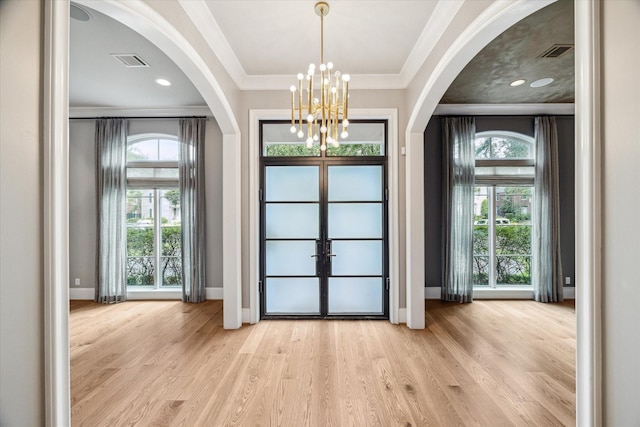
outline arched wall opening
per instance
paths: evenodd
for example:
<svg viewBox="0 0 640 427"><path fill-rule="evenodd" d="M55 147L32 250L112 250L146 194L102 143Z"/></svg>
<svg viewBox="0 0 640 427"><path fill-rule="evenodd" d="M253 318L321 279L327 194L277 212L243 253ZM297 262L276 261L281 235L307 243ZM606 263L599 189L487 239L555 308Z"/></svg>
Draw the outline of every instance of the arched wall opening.
<svg viewBox="0 0 640 427"><path fill-rule="evenodd" d="M141 2L129 3L101 2L78 0L77 3L98 11L120 22L146 38L155 45L180 67L201 94L214 116L223 136L223 201L222 205L223 237L223 275L224 327L230 329L241 327L241 291L240 222L237 218L237 214L240 210L240 130L234 114L223 90L211 70L189 42L168 22L149 6Z"/></svg>
<svg viewBox="0 0 640 427"><path fill-rule="evenodd" d="M600 391L602 382L601 353L601 312L598 307L601 284L600 269L601 250L600 246L601 224L598 216L601 170L599 165L600 141L600 41L600 3L575 1L576 77L576 212L582 213L576 217L576 281L580 280L581 288L576 291L576 403L577 409L576 420L578 425L600 425L602 417L602 397ZM455 78L472 58L495 37L517 22L554 1L536 2L514 2L507 6L494 3L467 28L450 48L429 76L412 110L405 133L406 155L406 284L407 326L420 330L425 327L424 214L424 131L439 101Z"/></svg>

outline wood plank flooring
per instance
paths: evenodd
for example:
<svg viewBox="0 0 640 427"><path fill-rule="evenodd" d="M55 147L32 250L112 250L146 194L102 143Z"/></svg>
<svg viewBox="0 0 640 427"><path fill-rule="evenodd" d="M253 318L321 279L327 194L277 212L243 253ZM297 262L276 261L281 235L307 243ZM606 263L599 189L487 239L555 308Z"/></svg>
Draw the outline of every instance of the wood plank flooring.
<svg viewBox="0 0 640 427"><path fill-rule="evenodd" d="M476 301L471 304L452 304L428 300L425 330L413 330L384 321L316 320L284 320L264 321L232 331L222 329L222 301L208 301L197 305L172 301L135 301L110 306L86 301L71 301L70 327L72 426L381 426L575 426L575 315L573 300L562 304L545 304L528 301Z"/></svg>

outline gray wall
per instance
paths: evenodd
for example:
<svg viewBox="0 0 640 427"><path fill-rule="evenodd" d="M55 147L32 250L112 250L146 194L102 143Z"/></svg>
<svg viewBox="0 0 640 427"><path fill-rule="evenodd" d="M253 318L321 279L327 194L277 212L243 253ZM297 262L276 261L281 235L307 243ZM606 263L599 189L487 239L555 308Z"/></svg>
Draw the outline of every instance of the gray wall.
<svg viewBox="0 0 640 427"><path fill-rule="evenodd" d="M69 175L70 181L69 196L70 234L69 238L70 250L69 273L70 289L87 288L94 288L95 284L96 207L95 192L95 149L94 138L95 122L91 120L71 120L69 130ZM205 134L205 167L207 214L207 287L222 287L222 136L216 121L209 118ZM129 124L129 135L152 133L178 134L178 120L131 120ZM75 278L79 278L81 283L79 287L74 286Z"/></svg>
<svg viewBox="0 0 640 427"><path fill-rule="evenodd" d="M1 0L0 5L0 426L40 426L44 424L44 386L43 357L44 327L43 321L42 166L42 24L42 3L38 1L21 2Z"/></svg>
<svg viewBox="0 0 640 427"><path fill-rule="evenodd" d="M425 287L441 287L442 255L441 251L442 229L442 129L440 116L432 116L425 133ZM575 155L574 120L573 116L556 116L559 142L560 197L561 249L563 276L570 277L573 287L575 274L575 258L574 167ZM476 120L476 131L502 130L517 132L534 137L534 116L478 116Z"/></svg>

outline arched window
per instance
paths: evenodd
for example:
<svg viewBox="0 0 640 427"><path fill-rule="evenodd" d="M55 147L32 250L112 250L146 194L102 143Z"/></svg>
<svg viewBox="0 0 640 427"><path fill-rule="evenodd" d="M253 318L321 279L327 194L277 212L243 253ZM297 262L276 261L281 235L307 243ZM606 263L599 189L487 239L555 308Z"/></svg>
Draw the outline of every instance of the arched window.
<svg viewBox="0 0 640 427"><path fill-rule="evenodd" d="M535 159L534 138L517 133L502 131L476 133L475 145L476 155L474 209L474 286L482 287L531 286L531 243L533 192Z"/></svg>
<svg viewBox="0 0 640 427"><path fill-rule="evenodd" d="M157 134L131 135L128 140L126 173L127 179L127 204L126 208L127 226L127 286L131 288L154 289L182 286L182 265L180 198L178 173L179 143L175 136Z"/></svg>

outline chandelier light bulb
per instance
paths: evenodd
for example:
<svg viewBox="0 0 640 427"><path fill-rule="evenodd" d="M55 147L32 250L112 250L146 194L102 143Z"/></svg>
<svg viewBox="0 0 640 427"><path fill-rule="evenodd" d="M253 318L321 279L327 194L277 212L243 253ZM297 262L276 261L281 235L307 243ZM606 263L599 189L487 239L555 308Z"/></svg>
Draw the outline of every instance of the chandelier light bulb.
<svg viewBox="0 0 640 427"><path fill-rule="evenodd" d="M309 66L309 70L315 70L315 64L311 63Z"/></svg>
<svg viewBox="0 0 640 427"><path fill-rule="evenodd" d="M339 141L336 140L332 142L334 143L332 144L334 148L338 148L340 144L339 145Z"/></svg>
<svg viewBox="0 0 640 427"><path fill-rule="evenodd" d="M319 138L318 134L314 134L313 139L316 143L319 139Z"/></svg>
<svg viewBox="0 0 640 427"><path fill-rule="evenodd" d="M342 139L346 139L348 136L349 135L347 131L345 129L343 132L342 130L341 137Z"/></svg>
<svg viewBox="0 0 640 427"><path fill-rule="evenodd" d="M342 75L342 79L345 83L346 82L350 81L350 76L349 74L346 74Z"/></svg>
<svg viewBox="0 0 640 427"><path fill-rule="evenodd" d="M290 85L290 91L293 93L295 93L297 89L296 88L293 84L291 87Z"/></svg>
<svg viewBox="0 0 640 427"><path fill-rule="evenodd" d="M313 140L310 136L308 139L307 137L306 144L307 148L311 148L313 143Z"/></svg>
<svg viewBox="0 0 640 427"><path fill-rule="evenodd" d="M328 136L326 140L327 143L332 144L334 143L334 141L332 137L330 136Z"/></svg>
<svg viewBox="0 0 640 427"><path fill-rule="evenodd" d="M349 120L347 119L343 119L342 124L343 128L345 128L349 126Z"/></svg>
<svg viewBox="0 0 640 427"><path fill-rule="evenodd" d="M332 62L328 62L327 65L327 69L332 70L333 68L333 64Z"/></svg>
<svg viewBox="0 0 640 427"><path fill-rule="evenodd" d="M321 64L319 68L321 72L322 71L326 71L327 68L325 64Z"/></svg>
<svg viewBox="0 0 640 427"><path fill-rule="evenodd" d="M307 117L307 121L308 123L312 123L314 119L313 115L309 114Z"/></svg>
<svg viewBox="0 0 640 427"><path fill-rule="evenodd" d="M293 133L291 134L296 133L296 126L292 125L290 129L290 132Z"/></svg>
<svg viewBox="0 0 640 427"><path fill-rule="evenodd" d="M297 134L297 135L299 138L303 138L304 134L302 130L299 130Z"/></svg>
<svg viewBox="0 0 640 427"><path fill-rule="evenodd" d="M304 79L304 75L301 73L300 73L297 75L297 79L301 81Z"/></svg>
<svg viewBox="0 0 640 427"><path fill-rule="evenodd" d="M325 134L327 131L327 127L325 126L321 126L320 128L320 132L323 134Z"/></svg>
<svg viewBox="0 0 640 427"><path fill-rule="evenodd" d="M322 151L326 151L326 147L327 149L326 144L325 146L324 144L320 146L320 150Z"/></svg>

